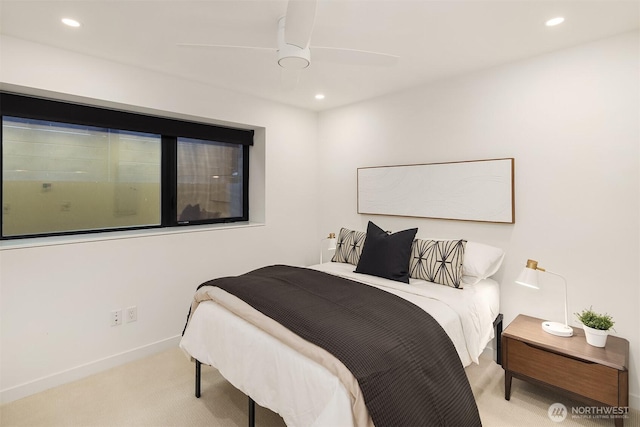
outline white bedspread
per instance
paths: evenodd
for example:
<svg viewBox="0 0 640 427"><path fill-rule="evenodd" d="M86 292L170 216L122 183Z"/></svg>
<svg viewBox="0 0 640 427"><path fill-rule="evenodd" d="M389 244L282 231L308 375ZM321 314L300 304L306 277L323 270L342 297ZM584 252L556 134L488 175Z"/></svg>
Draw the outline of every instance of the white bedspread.
<svg viewBox="0 0 640 427"><path fill-rule="evenodd" d="M190 323L179 345L187 354L205 364L216 367L225 378L238 389L250 396L261 406L266 407L280 414L288 426L353 426L353 419L349 394L337 378L322 366L293 350L268 334L238 317L212 301L201 302L193 314ZM412 278L409 285L353 272L354 266L350 264L326 263L309 267L362 282L392 293L410 301L429 312L439 323L451 338L464 366L478 361L478 357L494 334L492 324L499 311L499 285L490 278L462 289L457 289Z"/></svg>

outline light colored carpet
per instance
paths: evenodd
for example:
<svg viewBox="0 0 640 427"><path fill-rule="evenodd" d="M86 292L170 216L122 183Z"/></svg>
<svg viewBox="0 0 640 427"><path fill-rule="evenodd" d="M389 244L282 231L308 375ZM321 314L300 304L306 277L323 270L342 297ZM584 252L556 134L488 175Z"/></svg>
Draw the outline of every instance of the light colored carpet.
<svg viewBox="0 0 640 427"><path fill-rule="evenodd" d="M247 426L247 398L222 378L214 368L202 366L202 398L194 398L194 367L180 350L176 348L96 375L0 406L0 425L4 427L17 426ZM581 405L565 398L515 379L513 381L511 401L504 401L503 370L488 357L481 359L481 364L471 366L466 369L485 427L500 426L612 426L614 421L607 419L572 418L571 407ZM264 408L256 407L256 427L280 427L285 425L278 415ZM567 406L570 415L561 423L554 422L547 416L548 406L558 401ZM633 411L625 421L625 426L640 426L640 413Z"/></svg>

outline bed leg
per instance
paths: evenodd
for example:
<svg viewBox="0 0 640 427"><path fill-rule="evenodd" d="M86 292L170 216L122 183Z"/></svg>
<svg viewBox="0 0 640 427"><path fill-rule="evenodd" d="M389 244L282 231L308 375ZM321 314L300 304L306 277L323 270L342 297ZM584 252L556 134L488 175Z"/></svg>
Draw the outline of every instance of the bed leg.
<svg viewBox="0 0 640 427"><path fill-rule="evenodd" d="M197 360L195 360L195 394L196 398L200 398L201 396L201 364L202 363Z"/></svg>
<svg viewBox="0 0 640 427"><path fill-rule="evenodd" d="M501 337L503 329L503 314L499 314L494 321L493 325L494 327L496 347L497 354L496 357L496 362L498 365L502 365L502 342Z"/></svg>
<svg viewBox="0 0 640 427"><path fill-rule="evenodd" d="M248 426L250 427L254 427L255 425L255 402L250 398L252 397L248 397L248 416L249 414L248 422Z"/></svg>

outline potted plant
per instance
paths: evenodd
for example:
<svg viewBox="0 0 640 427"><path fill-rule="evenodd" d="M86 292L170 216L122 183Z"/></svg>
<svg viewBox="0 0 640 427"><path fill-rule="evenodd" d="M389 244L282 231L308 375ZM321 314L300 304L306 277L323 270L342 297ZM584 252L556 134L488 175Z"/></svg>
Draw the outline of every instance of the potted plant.
<svg viewBox="0 0 640 427"><path fill-rule="evenodd" d="M584 310L580 313L575 313L576 316L583 325L587 342L591 345L598 347L605 347L607 337L610 329L613 329L614 322L611 316L607 314L600 314L593 311L592 306L588 310Z"/></svg>

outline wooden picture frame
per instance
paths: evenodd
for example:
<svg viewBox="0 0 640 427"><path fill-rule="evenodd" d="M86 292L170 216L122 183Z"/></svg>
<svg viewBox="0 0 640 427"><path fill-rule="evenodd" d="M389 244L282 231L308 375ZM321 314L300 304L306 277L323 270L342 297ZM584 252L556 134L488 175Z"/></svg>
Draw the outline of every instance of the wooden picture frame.
<svg viewBox="0 0 640 427"><path fill-rule="evenodd" d="M357 168L358 213L363 214L386 215L499 223L515 223L514 158L493 159L423 164Z"/></svg>

